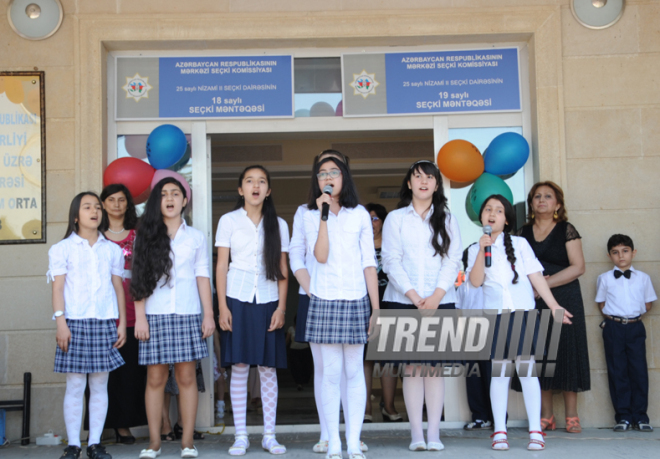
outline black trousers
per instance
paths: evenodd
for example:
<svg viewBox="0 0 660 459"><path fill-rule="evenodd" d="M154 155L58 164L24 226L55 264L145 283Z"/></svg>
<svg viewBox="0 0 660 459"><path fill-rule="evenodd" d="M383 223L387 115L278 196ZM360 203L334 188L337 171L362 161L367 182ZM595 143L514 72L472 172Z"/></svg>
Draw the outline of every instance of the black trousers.
<svg viewBox="0 0 660 459"><path fill-rule="evenodd" d="M604 347L608 373L609 390L615 412L615 422L627 421L631 423L648 423L649 419L647 414L649 383L646 354L646 333L644 325L641 321L627 324L623 324L607 319L603 332Z"/></svg>
<svg viewBox="0 0 660 459"><path fill-rule="evenodd" d="M472 413L472 421L482 420L483 421L492 421L493 419L490 398L490 386L492 370L491 360L484 360L482 361L470 361L466 363L471 371L474 365L478 365L480 376L474 375L466 377L466 382L467 396L469 407Z"/></svg>

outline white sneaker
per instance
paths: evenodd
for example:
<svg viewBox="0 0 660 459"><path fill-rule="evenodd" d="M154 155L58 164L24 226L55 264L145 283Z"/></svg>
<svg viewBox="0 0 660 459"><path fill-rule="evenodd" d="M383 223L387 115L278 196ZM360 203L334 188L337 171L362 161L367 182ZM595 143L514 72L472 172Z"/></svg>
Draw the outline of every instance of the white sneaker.
<svg viewBox="0 0 660 459"><path fill-rule="evenodd" d="M159 456L160 456L161 452L161 449L156 450L150 449L143 449L139 455L139 459L154 459Z"/></svg>

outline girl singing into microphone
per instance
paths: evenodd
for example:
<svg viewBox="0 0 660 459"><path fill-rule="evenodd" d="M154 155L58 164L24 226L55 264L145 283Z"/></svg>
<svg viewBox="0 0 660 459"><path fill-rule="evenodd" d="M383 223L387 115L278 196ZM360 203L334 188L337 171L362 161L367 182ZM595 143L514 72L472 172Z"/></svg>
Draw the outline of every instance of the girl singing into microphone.
<svg viewBox="0 0 660 459"><path fill-rule="evenodd" d="M505 375L507 360L493 360L499 333L507 333L505 355L517 355L515 362L522 388L528 418L530 439L527 450L541 450L545 448L544 435L541 430L541 392L538 377L531 376L534 363L534 348L530 360L521 360L525 338L524 334L528 317L528 311L535 308L534 288L553 312L564 311L563 324L570 324L571 314L563 309L555 300L542 274L543 268L525 238L510 235L511 230L515 228L515 212L509 201L501 195L492 195L484 201L480 211L481 224L492 226L492 233L483 235L478 243L468 248L468 263L467 276L472 286L477 287L483 286L484 309L494 309L498 311L493 339L493 346L491 356L493 367L490 394L495 430L491 447L495 450L509 450L506 427L506 416L510 377ZM524 314L518 348L510 354L509 349L515 314ZM500 329L502 311L511 311L508 329ZM491 267L485 268L485 247L491 247L492 255Z"/></svg>
<svg viewBox="0 0 660 459"><path fill-rule="evenodd" d="M370 308L379 309L378 285L372 227L369 213L358 202L357 191L349 170L345 163L334 157L328 157L319 161L313 170L317 180L313 181L308 213L304 217L305 234L308 248L314 256L309 289L311 296L306 325L305 340L320 345L323 363L322 408L329 435L328 459L341 459L341 441L339 435L340 380L342 371L346 376L347 424L351 430L346 433L348 453L351 459L364 458L359 440L366 400L366 386L363 371L363 349L368 337ZM327 221L322 220L323 204L328 204L329 210ZM329 184L332 190L330 194L322 192Z"/></svg>

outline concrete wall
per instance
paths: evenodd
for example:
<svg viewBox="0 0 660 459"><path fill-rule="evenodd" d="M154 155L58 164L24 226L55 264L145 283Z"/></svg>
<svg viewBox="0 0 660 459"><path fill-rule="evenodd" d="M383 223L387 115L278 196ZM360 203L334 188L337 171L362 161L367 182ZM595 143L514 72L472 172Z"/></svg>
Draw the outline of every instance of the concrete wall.
<svg viewBox="0 0 660 459"><path fill-rule="evenodd" d="M62 0L65 12L62 28L50 39L34 42L22 39L12 32L4 15L0 19L0 67L4 70L46 70L47 185L47 245L0 246L0 399L19 398L23 371L33 372L32 432L38 435L51 428L63 432L61 409L64 377L52 373L55 328L51 320L50 288L45 281L48 248L63 237L67 207L74 193L87 188L100 189L105 146L104 61L109 49L184 49L225 47L234 42L237 47L268 47L276 39L293 47L318 46L358 46L363 43L474 42L529 37L532 86L533 147L541 180L552 179L565 186L569 216L582 235L588 270L581 280L587 314L593 391L579 395L581 419L586 426L611 426L612 419L597 308L593 303L596 275L610 268L605 252L606 239L614 232L630 233L639 249L635 266L660 279L659 245L655 229L660 225L660 208L654 190L660 163L660 1L629 0L623 18L612 28L600 31L586 29L573 20L567 0L373 0L367 4L345 0L197 0L185 2L170 0ZM647 347L652 394L660 384L660 318L657 307L645 319L648 334ZM8 437L17 438L20 432L19 414L8 414ZM652 424L660 424L660 402L652 396L649 411ZM556 413L561 425L563 408L557 397ZM0 0L0 11L5 11L10 0Z"/></svg>

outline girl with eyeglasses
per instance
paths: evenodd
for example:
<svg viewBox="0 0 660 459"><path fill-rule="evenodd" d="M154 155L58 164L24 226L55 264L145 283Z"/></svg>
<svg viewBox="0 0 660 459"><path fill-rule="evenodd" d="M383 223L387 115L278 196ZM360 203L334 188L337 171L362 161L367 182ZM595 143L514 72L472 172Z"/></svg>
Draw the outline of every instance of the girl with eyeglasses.
<svg viewBox="0 0 660 459"><path fill-rule="evenodd" d="M298 207L294 217L292 235L289 249L290 267L300 285L295 337L295 342L306 343L305 336L308 309L310 300L310 275L314 258L313 251L308 249L308 245L306 241L304 223L304 217L310 210L307 203ZM314 453L327 453L329 435L323 412L323 405L321 400L323 376L323 362L319 343L310 343L314 364L314 393L321 429L320 438L313 448ZM348 166L349 158L338 151L329 149L325 150L314 158L313 169L315 169L319 161L328 157L333 157L343 162ZM341 400L346 413L346 377L342 374L340 385ZM310 200L315 200L316 196L312 194L314 189L314 183L318 180L316 176L312 175L310 189ZM365 443L360 442L361 451L365 452L369 449ZM347 431L350 431L350 420L346 418L347 424Z"/></svg>
<svg viewBox="0 0 660 459"><path fill-rule="evenodd" d="M454 282L457 277L462 256L462 247L458 222L449 213L439 170L433 162L424 160L413 163L403 181L400 193L400 201L396 210L390 213L384 225L382 250L383 268L390 279L383 298L383 309L455 309L455 293ZM444 377L422 376L420 368L405 370L411 377L404 377L403 388L404 398L411 427L411 451L439 451L445 448L440 439L439 427L444 403ZM427 442L424 441L422 419L424 403L427 410ZM405 362L410 367L423 363L434 365L438 362Z"/></svg>
<svg viewBox="0 0 660 459"><path fill-rule="evenodd" d="M347 448L350 459L364 458L359 439L366 401L366 388L363 370L363 350L368 338L370 311L379 308L378 285L371 219L365 208L359 205L357 191L349 169L343 161L332 156L320 160L315 167L308 212L304 217L305 237L308 249L312 254L309 291L311 296L306 325L305 338L308 342L319 345L323 367L321 403L329 438L327 458L341 459L342 447L339 432L340 383L342 372L346 378L346 392ZM329 206L328 219L323 221L321 209L325 203ZM329 185L333 191L329 194L320 191Z"/></svg>

